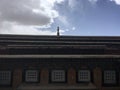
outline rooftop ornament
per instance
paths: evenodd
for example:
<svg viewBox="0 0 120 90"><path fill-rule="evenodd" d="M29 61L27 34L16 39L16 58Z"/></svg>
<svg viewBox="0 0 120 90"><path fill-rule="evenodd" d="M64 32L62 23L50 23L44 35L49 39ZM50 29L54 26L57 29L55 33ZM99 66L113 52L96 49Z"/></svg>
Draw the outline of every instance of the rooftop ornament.
<svg viewBox="0 0 120 90"><path fill-rule="evenodd" d="M60 36L59 27L57 27L57 36L59 37Z"/></svg>

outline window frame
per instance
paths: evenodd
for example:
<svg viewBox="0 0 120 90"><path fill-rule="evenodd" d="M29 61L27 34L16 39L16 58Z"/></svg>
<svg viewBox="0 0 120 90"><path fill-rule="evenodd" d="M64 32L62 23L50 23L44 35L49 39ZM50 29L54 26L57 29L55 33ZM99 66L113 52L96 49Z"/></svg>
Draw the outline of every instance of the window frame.
<svg viewBox="0 0 120 90"><path fill-rule="evenodd" d="M10 72L10 84L0 84L0 87L7 87L5 86L10 87L12 86L13 78L13 71L9 70L0 70L0 72Z"/></svg>
<svg viewBox="0 0 120 90"><path fill-rule="evenodd" d="M40 71L36 69L26 69L24 72L24 82L29 83L39 83L40 81ZM28 77L26 75L27 71L37 71L37 76L38 74L37 79L37 81L28 81L30 80L26 81L26 77Z"/></svg>
<svg viewBox="0 0 120 90"><path fill-rule="evenodd" d="M102 85L105 86L109 87L118 86L119 84L119 72L118 72L115 70L104 70L102 73ZM116 79L115 83L105 83L105 82L104 78L105 79L104 75L105 71L114 71L115 73L115 78L116 76L115 81Z"/></svg>
<svg viewBox="0 0 120 90"><path fill-rule="evenodd" d="M67 81L67 71L62 69L54 69L50 71L49 74L49 79L50 83L66 83ZM52 78L52 71L64 71L65 77L64 76L65 80L63 81L53 81Z"/></svg>
<svg viewBox="0 0 120 90"><path fill-rule="evenodd" d="M76 78L77 83L88 83L92 82L92 78L93 80L92 75L92 74L91 70L87 69L80 69L77 71ZM89 80L88 81L86 80L81 81L83 80L80 81L79 78L79 72L82 71L89 71Z"/></svg>

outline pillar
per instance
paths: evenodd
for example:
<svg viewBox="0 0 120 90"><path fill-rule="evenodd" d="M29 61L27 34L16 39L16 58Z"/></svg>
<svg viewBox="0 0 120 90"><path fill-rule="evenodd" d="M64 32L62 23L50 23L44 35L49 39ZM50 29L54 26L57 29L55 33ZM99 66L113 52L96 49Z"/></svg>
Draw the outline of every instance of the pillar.
<svg viewBox="0 0 120 90"><path fill-rule="evenodd" d="M68 75L67 73L68 77L68 83L69 85L73 85L76 84L76 73L75 69L71 68L68 70Z"/></svg>
<svg viewBox="0 0 120 90"><path fill-rule="evenodd" d="M15 69L13 72L13 90L17 90L16 89L22 82L22 69Z"/></svg>
<svg viewBox="0 0 120 90"><path fill-rule="evenodd" d="M102 86L102 72L101 68L98 67L94 69L93 74L94 78L93 76L94 82L94 84L99 88L103 87Z"/></svg>
<svg viewBox="0 0 120 90"><path fill-rule="evenodd" d="M41 77L40 75L41 79L40 77L40 83L44 85L48 84L49 82L49 73L48 69L42 69L41 72Z"/></svg>

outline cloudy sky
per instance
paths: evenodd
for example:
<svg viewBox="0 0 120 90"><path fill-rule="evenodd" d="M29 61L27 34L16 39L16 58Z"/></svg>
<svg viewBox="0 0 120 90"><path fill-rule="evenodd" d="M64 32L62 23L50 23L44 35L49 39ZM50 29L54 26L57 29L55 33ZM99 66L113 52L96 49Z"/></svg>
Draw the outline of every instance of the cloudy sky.
<svg viewBox="0 0 120 90"><path fill-rule="evenodd" d="M120 0L0 0L0 34L17 34L36 35L56 35L56 29L58 25L60 28L60 33L63 35L92 36L120 36Z"/></svg>

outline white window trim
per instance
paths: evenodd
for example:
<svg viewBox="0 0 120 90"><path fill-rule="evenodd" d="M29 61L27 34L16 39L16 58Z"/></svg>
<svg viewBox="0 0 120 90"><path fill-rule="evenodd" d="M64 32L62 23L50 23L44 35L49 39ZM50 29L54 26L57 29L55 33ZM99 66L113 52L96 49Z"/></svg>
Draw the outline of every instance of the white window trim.
<svg viewBox="0 0 120 90"><path fill-rule="evenodd" d="M0 71L0 85L11 85L11 76L12 72L10 71Z"/></svg>
<svg viewBox="0 0 120 90"><path fill-rule="evenodd" d="M39 74L38 70L26 70L25 73L25 82L38 82L39 80L39 79L38 76L39 78ZM36 76L35 74L36 72ZM32 75L32 73L33 73L33 74Z"/></svg>
<svg viewBox="0 0 120 90"><path fill-rule="evenodd" d="M104 84L116 84L117 80L116 79L116 71L112 70L108 70L104 71ZM107 77L106 75L107 73ZM108 75L109 74L111 75Z"/></svg>
<svg viewBox="0 0 120 90"><path fill-rule="evenodd" d="M90 82L91 80L91 74L90 70L79 70L78 73L78 82ZM87 74L87 75L84 74L88 73Z"/></svg>
<svg viewBox="0 0 120 90"><path fill-rule="evenodd" d="M51 75L51 81L54 82L65 82L66 81L66 77L65 73L66 75L65 70L52 70ZM59 74L60 74L60 75L59 76Z"/></svg>

